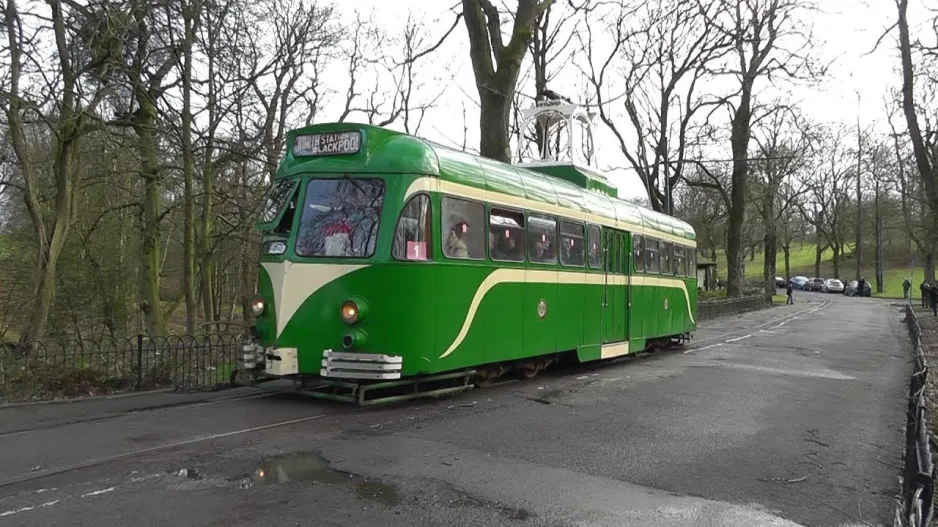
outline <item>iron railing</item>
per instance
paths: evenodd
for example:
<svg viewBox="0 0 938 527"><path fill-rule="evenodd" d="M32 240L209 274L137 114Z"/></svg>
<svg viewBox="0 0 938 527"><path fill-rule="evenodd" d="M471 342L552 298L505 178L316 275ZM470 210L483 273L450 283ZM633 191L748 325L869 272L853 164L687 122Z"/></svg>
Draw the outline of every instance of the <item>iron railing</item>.
<svg viewBox="0 0 938 527"><path fill-rule="evenodd" d="M101 340L71 340L17 344L0 344L0 402L43 400L169 388L188 390L212 390L229 385L231 372L236 364L238 349L238 335L211 335L149 338L143 335L126 338L108 338Z"/></svg>
<svg viewBox="0 0 938 527"><path fill-rule="evenodd" d="M766 300L764 294L759 294L755 295L749 295L738 298L698 301L697 320L704 320L730 314L734 314L763 308L769 304Z"/></svg>
<svg viewBox="0 0 938 527"><path fill-rule="evenodd" d="M933 514L933 505L936 468L932 460L930 447L931 439L928 427L928 408L926 404L926 392L928 369L922 345L921 328L914 310L908 303L905 307L906 321L912 342L914 360L914 372L911 377L907 410L906 439L905 445L901 509L900 513L905 525L913 527L924 527L930 524Z"/></svg>

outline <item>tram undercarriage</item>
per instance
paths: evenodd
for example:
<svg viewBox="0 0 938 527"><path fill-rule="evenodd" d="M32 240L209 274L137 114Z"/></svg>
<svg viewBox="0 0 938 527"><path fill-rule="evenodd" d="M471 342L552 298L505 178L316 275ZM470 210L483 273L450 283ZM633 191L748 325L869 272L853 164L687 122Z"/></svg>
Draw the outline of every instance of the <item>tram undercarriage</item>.
<svg viewBox="0 0 938 527"><path fill-rule="evenodd" d="M543 370L555 364L577 362L575 352L558 353L521 360L481 365L475 368L439 374L401 378L401 361L399 356L325 351L320 375L300 374L295 348L265 349L255 343L244 344L239 368L231 373L231 386L265 387L277 381L283 381L288 387L271 388L276 392L296 393L316 398L356 404L364 406L421 398L446 396L469 390L475 387L484 388L510 373L515 373L524 379L533 379ZM693 336L689 333L649 340L642 351L622 356L630 357L670 348L690 341ZM595 362L604 363L622 359L618 357Z"/></svg>

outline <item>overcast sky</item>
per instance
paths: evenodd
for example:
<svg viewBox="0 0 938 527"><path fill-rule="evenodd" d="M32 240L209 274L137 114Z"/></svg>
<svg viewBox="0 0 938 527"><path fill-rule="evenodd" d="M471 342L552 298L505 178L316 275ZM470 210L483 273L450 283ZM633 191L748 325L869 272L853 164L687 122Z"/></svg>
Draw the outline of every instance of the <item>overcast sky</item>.
<svg viewBox="0 0 938 527"><path fill-rule="evenodd" d="M817 122L845 122L855 125L859 109L861 124L865 126L877 121L885 128L883 98L891 87L898 84L896 42L895 31L886 37L875 52L869 53L884 30L894 22L897 16L894 2L887 0L827 0L821 3L824 11L813 17L814 32L823 43L818 50L821 58L828 62L836 59L821 86L793 89L792 97L807 115ZM461 145L463 134L463 107L467 112L469 147L478 147L478 126L477 93L468 56L466 29L461 23L449 40L432 60L424 63L427 74L438 78L427 90L428 97L445 90L435 109L427 115L418 135L446 144ZM344 0L338 3L341 11L350 14L356 10L373 11L391 33L403 25L409 10L427 22L428 40L436 38L452 23L452 16L448 14L456 0ZM597 151L601 167L622 166L626 164L611 134L597 119ZM617 170L609 175L619 188L621 198L644 195L640 181L631 170ZM571 91L578 81L575 67L568 67L563 70L552 89L559 85ZM922 9L921 0L913 0L910 9L910 20L923 19L914 15ZM325 118L335 118L333 109L327 108ZM345 79L336 78L337 87L341 87ZM857 91L863 101L858 108ZM566 93L575 99L577 94Z"/></svg>

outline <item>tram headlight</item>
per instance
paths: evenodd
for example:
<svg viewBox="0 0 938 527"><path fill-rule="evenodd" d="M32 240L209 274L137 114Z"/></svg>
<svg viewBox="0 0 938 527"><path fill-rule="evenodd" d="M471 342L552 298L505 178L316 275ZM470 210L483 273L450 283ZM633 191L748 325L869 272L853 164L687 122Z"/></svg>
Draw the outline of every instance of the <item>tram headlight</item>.
<svg viewBox="0 0 938 527"><path fill-rule="evenodd" d="M250 305L250 310L253 316L256 317L260 316L264 312L265 306L264 300L261 296L257 295L252 298Z"/></svg>
<svg viewBox="0 0 938 527"><path fill-rule="evenodd" d="M363 300L359 298L350 298L341 304L340 315L343 321L347 324L352 325L362 321L367 314L368 308L367 303Z"/></svg>

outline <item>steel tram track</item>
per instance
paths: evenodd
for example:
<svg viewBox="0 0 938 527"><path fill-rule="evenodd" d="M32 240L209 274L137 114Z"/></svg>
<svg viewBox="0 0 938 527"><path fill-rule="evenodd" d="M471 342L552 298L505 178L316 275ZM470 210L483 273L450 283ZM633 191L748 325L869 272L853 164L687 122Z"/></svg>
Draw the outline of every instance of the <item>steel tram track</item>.
<svg viewBox="0 0 938 527"><path fill-rule="evenodd" d="M230 431L194 437L104 457L96 458L35 473L28 474L0 481L0 489L6 488L84 469L106 465L115 462L201 443L283 427L333 417L341 417L365 410L375 409L367 406L355 406L347 409L319 414ZM820 305L778 317L749 328L727 331L718 335L697 341L690 349L691 351L738 333L762 329L773 324L782 325L803 315L812 313L825 308L832 303L828 300L823 300ZM213 401L199 402L170 407L172 409L182 409L273 396L277 392L227 398ZM144 410L130 411L102 418L93 418L46 427L39 427L0 435L1 437L84 422L105 420L143 411ZM638 358L649 353L644 352L590 364L589 370ZM523 380L534 381L538 379L520 379L508 377L494 380L483 389L488 390Z"/></svg>
<svg viewBox="0 0 938 527"><path fill-rule="evenodd" d="M266 393L258 394L252 394L221 398L213 400L205 400L180 403L163 404L112 412L46 424L42 424L30 427L0 432L0 439L37 431L50 430L67 426L73 425L108 421L132 415L163 410L181 410L239 401L273 396L276 393ZM0 407L0 411L5 410Z"/></svg>
<svg viewBox="0 0 938 527"><path fill-rule="evenodd" d="M174 441L160 445L131 451L104 457L96 458L35 473L26 474L16 477L0 481L0 489L6 488L84 469L97 467L124 460L160 452L167 451L205 442L258 432L323 419L335 417L342 417L362 411L377 409L369 406L357 406L332 412L325 412L310 416L281 421L257 426ZM493 382L485 388L493 388L519 381L520 379L508 378ZM217 402L231 402L251 398L251 396L232 398ZM269 393L262 396L272 396L278 393ZM203 406L203 402L191 406Z"/></svg>

